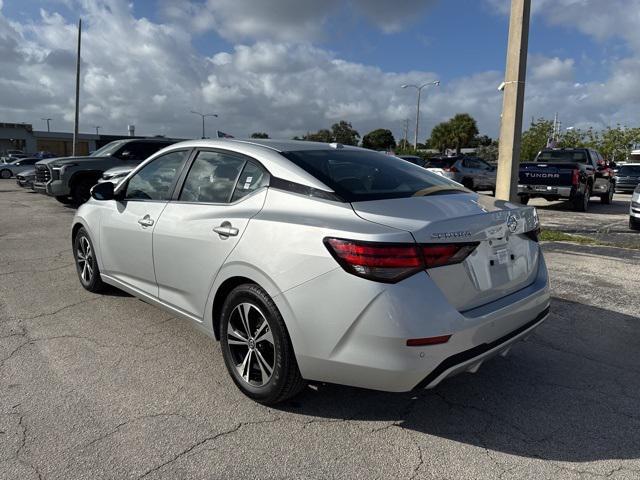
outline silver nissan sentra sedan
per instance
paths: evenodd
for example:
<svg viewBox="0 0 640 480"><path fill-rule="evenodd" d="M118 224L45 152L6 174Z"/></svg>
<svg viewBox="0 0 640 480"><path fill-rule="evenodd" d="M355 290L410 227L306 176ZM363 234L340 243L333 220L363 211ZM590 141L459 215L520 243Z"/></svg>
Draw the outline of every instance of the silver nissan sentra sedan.
<svg viewBox="0 0 640 480"><path fill-rule="evenodd" d="M249 397L269 405L296 395L309 380L398 392L432 386L461 371L475 372L488 357L507 353L513 343L527 336L547 318L550 303L546 265L537 239L539 227L536 209L472 193L456 183L403 160L361 148L311 142L225 139L188 141L166 147L141 164L117 185L106 181L93 187L91 200L79 208L72 224L73 251L81 285L94 293L109 284L191 321L220 342L225 364L235 384Z"/></svg>

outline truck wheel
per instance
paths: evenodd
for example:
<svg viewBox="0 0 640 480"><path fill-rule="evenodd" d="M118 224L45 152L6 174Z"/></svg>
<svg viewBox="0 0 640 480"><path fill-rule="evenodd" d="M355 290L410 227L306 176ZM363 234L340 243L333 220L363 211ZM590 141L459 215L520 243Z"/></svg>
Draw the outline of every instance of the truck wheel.
<svg viewBox="0 0 640 480"><path fill-rule="evenodd" d="M70 197L66 196L56 196L55 199L59 202L66 205L66 204L70 204L72 201L72 199Z"/></svg>
<svg viewBox="0 0 640 480"><path fill-rule="evenodd" d="M519 198L519 200L522 205L526 205L529 203L530 199L531 198L527 195L520 195Z"/></svg>
<svg viewBox="0 0 640 480"><path fill-rule="evenodd" d="M8 179L11 178L12 174L11 170L7 169L3 169L1 170L0 171L0 178L4 179Z"/></svg>
<svg viewBox="0 0 640 480"><path fill-rule="evenodd" d="M78 180L74 185L71 190L71 194L72 200L75 205L79 206L84 203L90 199L90 191L93 186L96 182L90 178L86 177Z"/></svg>
<svg viewBox="0 0 640 480"><path fill-rule="evenodd" d="M591 192L590 186L588 186L584 194L577 194L574 200L574 211L586 212L588 211L589 203Z"/></svg>
<svg viewBox="0 0 640 480"><path fill-rule="evenodd" d="M610 187L607 193L600 195L601 203L604 204L611 204L614 196L615 188L614 184L610 184Z"/></svg>

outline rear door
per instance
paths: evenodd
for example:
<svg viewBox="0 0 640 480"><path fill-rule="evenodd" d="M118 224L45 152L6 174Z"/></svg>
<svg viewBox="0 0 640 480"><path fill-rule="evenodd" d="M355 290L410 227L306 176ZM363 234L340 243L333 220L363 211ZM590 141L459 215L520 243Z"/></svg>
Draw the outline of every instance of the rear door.
<svg viewBox="0 0 640 480"><path fill-rule="evenodd" d="M155 276L152 251L152 234L162 211L171 197L179 174L191 150L179 150L162 155L146 165L128 180L123 201L109 201L109 207L102 217L100 229L103 272L130 286L154 297L158 297L158 289Z"/></svg>
<svg viewBox="0 0 640 480"><path fill-rule="evenodd" d="M250 219L261 210L265 200L269 174L257 161L244 156L227 151L201 150L197 155L190 166L181 189L168 204L164 210L153 234L154 263L160 299L198 318L203 318L206 300L217 273L242 236Z"/></svg>

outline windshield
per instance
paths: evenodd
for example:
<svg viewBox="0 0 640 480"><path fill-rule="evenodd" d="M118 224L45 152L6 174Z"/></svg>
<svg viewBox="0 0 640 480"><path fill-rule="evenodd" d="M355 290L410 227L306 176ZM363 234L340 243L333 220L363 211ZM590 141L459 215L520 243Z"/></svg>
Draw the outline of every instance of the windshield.
<svg viewBox="0 0 640 480"><path fill-rule="evenodd" d="M99 149L93 152L90 156L94 157L105 156L110 156L118 150L122 145L129 140L118 140L109 143L105 145Z"/></svg>
<svg viewBox="0 0 640 480"><path fill-rule="evenodd" d="M618 175L621 176L640 176L640 165L636 166L622 166L618 171Z"/></svg>
<svg viewBox="0 0 640 480"><path fill-rule="evenodd" d="M535 162L548 163L587 163L587 156L585 151L579 150L554 150L552 151L544 151L540 152Z"/></svg>
<svg viewBox="0 0 640 480"><path fill-rule="evenodd" d="M316 150L306 151L283 152L284 156L331 188L346 201L351 202L408 197L419 195L452 190L466 192L462 186L450 180L401 159L371 151L359 150Z"/></svg>

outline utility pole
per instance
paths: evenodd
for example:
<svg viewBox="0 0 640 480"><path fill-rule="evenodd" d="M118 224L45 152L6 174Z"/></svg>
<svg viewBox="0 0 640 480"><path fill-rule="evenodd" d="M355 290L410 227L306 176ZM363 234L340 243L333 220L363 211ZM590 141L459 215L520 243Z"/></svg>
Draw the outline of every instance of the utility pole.
<svg viewBox="0 0 640 480"><path fill-rule="evenodd" d="M527 57L531 0L511 0L511 10L506 65L505 80L502 86L504 93L499 146L499 155L496 185L496 198L511 201L516 201L522 131Z"/></svg>
<svg viewBox="0 0 640 480"><path fill-rule="evenodd" d="M76 79L75 102L75 108L74 131L73 135L72 156L76 156L78 136L79 112L79 100L80 78L80 69L81 47L81 19L79 19L78 26L77 52L76 65Z"/></svg>
<svg viewBox="0 0 640 480"><path fill-rule="evenodd" d="M102 127L100 126L95 126L96 134L97 135L99 135L99 129Z"/></svg>
<svg viewBox="0 0 640 480"><path fill-rule="evenodd" d="M41 118L41 120L45 121L47 126L47 132L50 132L50 121L53 119L49 118Z"/></svg>
<svg viewBox="0 0 640 480"><path fill-rule="evenodd" d="M205 117L218 117L217 113L216 115L211 113L205 114L195 111L192 110L191 113L198 115L202 118L202 139L205 139Z"/></svg>

